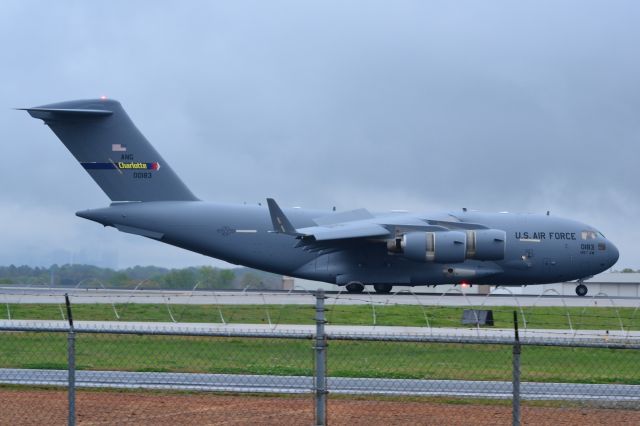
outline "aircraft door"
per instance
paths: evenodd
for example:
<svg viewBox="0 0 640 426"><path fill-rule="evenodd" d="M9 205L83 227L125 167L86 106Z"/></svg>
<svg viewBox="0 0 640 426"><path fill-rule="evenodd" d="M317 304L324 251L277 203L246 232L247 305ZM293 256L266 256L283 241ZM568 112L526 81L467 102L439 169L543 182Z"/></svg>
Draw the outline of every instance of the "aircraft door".
<svg viewBox="0 0 640 426"><path fill-rule="evenodd" d="M561 281L563 278L562 269L558 267L558 263L557 259L548 257L543 259L543 264L545 269L545 273L549 278L549 279Z"/></svg>
<svg viewBox="0 0 640 426"><path fill-rule="evenodd" d="M328 270L329 260L330 254L327 254L320 256L316 259L315 264L316 273L317 272L326 273Z"/></svg>

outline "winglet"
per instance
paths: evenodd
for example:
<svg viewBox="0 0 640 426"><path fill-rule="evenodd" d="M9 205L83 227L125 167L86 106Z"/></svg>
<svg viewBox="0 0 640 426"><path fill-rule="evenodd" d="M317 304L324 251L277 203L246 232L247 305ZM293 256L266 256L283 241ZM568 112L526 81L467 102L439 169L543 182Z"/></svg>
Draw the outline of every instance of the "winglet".
<svg viewBox="0 0 640 426"><path fill-rule="evenodd" d="M295 235L300 235L292 225L274 199L270 198L267 198L267 202L274 230L277 232L286 234Z"/></svg>

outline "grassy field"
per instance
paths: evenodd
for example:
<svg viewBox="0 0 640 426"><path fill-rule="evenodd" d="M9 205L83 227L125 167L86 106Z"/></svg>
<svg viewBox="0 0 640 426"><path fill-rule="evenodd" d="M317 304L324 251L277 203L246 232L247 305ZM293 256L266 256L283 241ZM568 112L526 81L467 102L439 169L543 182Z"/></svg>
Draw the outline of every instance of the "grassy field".
<svg viewBox="0 0 640 426"><path fill-rule="evenodd" d="M209 305L116 304L115 309L121 321L172 321L171 317L179 322L219 323L223 321L230 323L263 323L284 324L313 324L313 306L303 305ZM327 315L330 324L351 325L382 325L448 327L461 327L462 312L469 307L456 307L401 305L378 306L360 305L329 305ZM640 330L640 311L634 308L591 307L585 308L542 307L528 307L518 312L520 327L535 328L559 329ZM62 319L63 308L59 305L41 304L6 304L1 318L22 319ZM118 321L112 304L78 304L73 306L74 320ZM509 328L513 326L513 308L499 307L482 307L493 311L496 328Z"/></svg>
<svg viewBox="0 0 640 426"><path fill-rule="evenodd" d="M312 341L303 340L164 336L108 335L79 334L77 338L76 355L78 369L245 374L311 375L313 366ZM328 371L331 376L431 379L511 380L511 347L507 345L478 345L405 343L346 341L330 341L328 351ZM640 351L634 350L534 347L524 347L522 354L522 378L526 381L554 381L567 382L640 384ZM66 333L42 333L0 332L0 368L33 368L66 369Z"/></svg>
<svg viewBox="0 0 640 426"><path fill-rule="evenodd" d="M79 334L77 338L77 363L78 369L246 374L311 375L313 363L312 341L299 340L166 336L102 335ZM329 341L328 367L330 376L486 380L511 380L511 347L498 345L475 345L340 341ZM556 381L563 382L640 384L640 350L624 350L542 347L524 347L522 357L522 378L526 381ZM303 305L226 305L218 307L210 305L159 305L123 304L114 306L121 321L171 321L171 317L180 322L221 322L221 315L228 323L267 323L270 319L273 324L313 324L314 307ZM575 329L623 329L640 330L640 321L634 308L580 308L534 307L518 312L520 324L526 319L528 328L568 329L570 324ZM64 369L66 365L66 333L22 333L0 332L0 368L41 368ZM407 305L375 306L376 325L460 327L463 307L426 307ZM374 307L365 305L329 305L327 315L330 324L373 325ZM13 304L8 306L12 319L62 319L61 306L45 304ZM113 306L105 304L86 305L78 304L73 307L75 320L116 320ZM513 308L483 307L494 311L495 327L512 328Z"/></svg>

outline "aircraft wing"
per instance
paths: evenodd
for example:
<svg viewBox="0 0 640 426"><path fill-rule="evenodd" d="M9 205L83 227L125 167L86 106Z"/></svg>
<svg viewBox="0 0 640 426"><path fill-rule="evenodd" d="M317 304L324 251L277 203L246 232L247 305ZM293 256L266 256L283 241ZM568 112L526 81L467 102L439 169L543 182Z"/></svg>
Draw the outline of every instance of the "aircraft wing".
<svg viewBox="0 0 640 426"><path fill-rule="evenodd" d="M297 232L302 235L303 239L308 238L317 241L337 240L341 239L364 238L386 237L390 235L390 231L385 227L376 223L357 221L355 222L347 222L336 224L329 226L317 226L297 229Z"/></svg>
<svg viewBox="0 0 640 426"><path fill-rule="evenodd" d="M416 217L398 216L391 215L380 217L375 217L367 211L362 209L346 212L336 213L332 215L313 219L317 226L298 228L294 227L274 199L268 198L267 201L273 226L275 232L294 236L301 240L301 245L318 244L324 247L343 240L393 238L399 233L410 231L435 232L456 229L486 229L485 225L463 222L454 216L452 220L437 220L421 219Z"/></svg>
<svg viewBox="0 0 640 426"><path fill-rule="evenodd" d="M367 219L361 220L355 220L333 223L326 221L320 220L315 223L321 222L316 226L308 227L296 229L285 215L274 199L268 198L267 202L273 226L275 232L296 236L300 239L308 241L324 241L363 238L369 238L389 236L390 232L386 227L372 222L367 214L362 211L358 211L357 215L351 218L367 216Z"/></svg>

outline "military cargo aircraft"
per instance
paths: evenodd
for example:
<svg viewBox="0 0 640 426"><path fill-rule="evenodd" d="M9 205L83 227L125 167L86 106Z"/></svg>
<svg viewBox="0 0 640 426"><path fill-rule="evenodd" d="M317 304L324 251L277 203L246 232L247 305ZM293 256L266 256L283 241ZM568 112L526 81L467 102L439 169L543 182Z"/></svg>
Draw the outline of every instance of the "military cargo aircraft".
<svg viewBox="0 0 640 426"><path fill-rule="evenodd" d="M407 286L450 284L482 284L517 286L577 280L576 293L583 297L588 290L582 280L613 267L619 256L617 248L598 230L586 224L545 214L484 213L463 209L459 211L424 213L392 212L374 213L364 209L340 212L302 209L283 209L270 197L265 205L235 205L203 202L195 196L135 126L118 101L104 98L57 103L25 109L31 116L44 121L112 201L108 207L76 212L78 216L115 228L122 232L139 235L229 262L279 274L336 284L353 293L363 292L365 285L372 285L377 293L390 293L394 285Z"/></svg>

